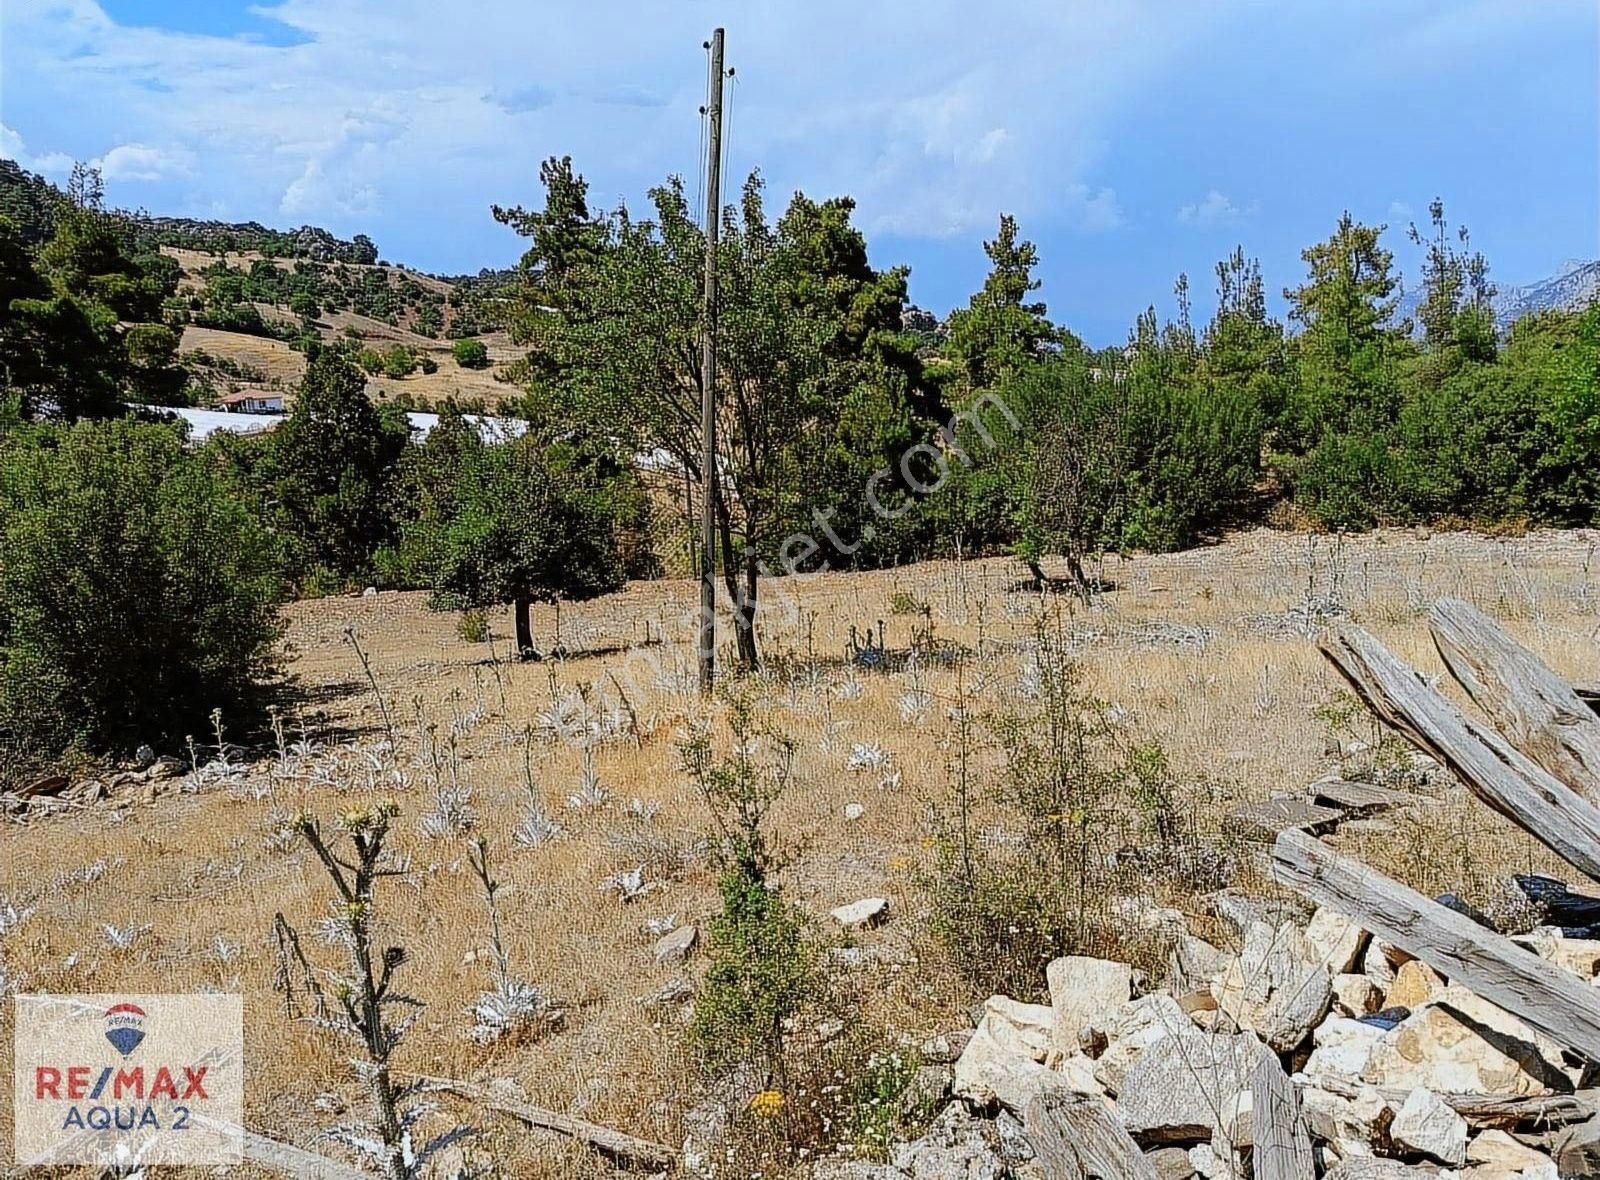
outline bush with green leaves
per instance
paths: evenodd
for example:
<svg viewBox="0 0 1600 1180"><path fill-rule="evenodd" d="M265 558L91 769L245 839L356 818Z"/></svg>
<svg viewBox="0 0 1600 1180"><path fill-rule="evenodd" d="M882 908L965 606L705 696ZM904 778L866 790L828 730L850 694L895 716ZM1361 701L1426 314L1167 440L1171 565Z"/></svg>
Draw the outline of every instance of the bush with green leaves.
<svg viewBox="0 0 1600 1180"><path fill-rule="evenodd" d="M475 644L483 643L487 641L491 633L487 614L482 608L468 608L461 613L457 623L457 633L464 642Z"/></svg>
<svg viewBox="0 0 1600 1180"><path fill-rule="evenodd" d="M759 1064L783 1091L788 1069L787 1039L790 1020L822 995L814 942L804 915L787 900L774 877L783 855L772 843L767 817L791 781L795 744L757 714L757 703L747 689L734 689L727 698L728 749L719 756L709 727L699 727L679 746L683 766L714 820L713 842L722 910L709 924L709 964L695 1009L692 1039L702 1059L714 1069L745 1062Z"/></svg>
<svg viewBox="0 0 1600 1180"><path fill-rule="evenodd" d="M1015 477L1017 549L1038 580L1044 580L1040 560L1047 554L1061 554L1076 587L1086 592L1089 586L1083 562L1102 551L1117 535L1129 480L1127 407L1120 390L1092 380L1077 357L1023 367L1007 384L1002 394L1023 420L1014 437L1015 452L1004 460Z"/></svg>
<svg viewBox="0 0 1600 1180"><path fill-rule="evenodd" d="M489 356L487 346L479 339L465 338L456 341L452 348L452 355L459 366L469 369L483 369L489 366Z"/></svg>
<svg viewBox="0 0 1600 1180"><path fill-rule="evenodd" d="M383 353L381 372L392 379L401 379L411 375L419 368L420 359L415 352L401 344L395 344Z"/></svg>
<svg viewBox="0 0 1600 1180"><path fill-rule="evenodd" d="M1148 933L1129 926L1112 904L1119 895L1150 891L1163 882L1174 888L1216 888L1223 881L1195 881L1196 866L1211 862L1194 851L1192 830L1172 801L1193 795L1203 784L1178 784L1159 747L1128 742L1108 720L1105 704L1086 693L1057 621L1040 625L1021 678L1024 698L1016 707L979 713L959 686L951 714L949 792L931 811L930 855L919 871L919 885L929 900L929 935L950 966L978 993L1037 997L1049 960L1067 953L1122 959L1158 971L1166 948ZM1136 861L1123 856L1130 847L1139 851Z"/></svg>
<svg viewBox="0 0 1600 1180"><path fill-rule="evenodd" d="M174 363L176 337L160 322L178 281L174 261L141 248L128 219L104 210L98 172L78 166L65 194L58 194L50 236L33 250L16 227L0 217L0 385L26 416L65 419L116 416L125 398L166 402L179 401L186 377Z"/></svg>
<svg viewBox="0 0 1600 1180"><path fill-rule="evenodd" d="M1391 436L1394 514L1416 519L1456 518L1486 522L1524 520L1569 527L1589 526L1600 519L1600 473L1592 459L1600 447L1600 306L1581 313L1545 312L1521 320L1491 361L1474 361L1464 355L1451 364L1418 368L1413 387Z"/></svg>
<svg viewBox="0 0 1600 1180"><path fill-rule="evenodd" d="M184 447L179 433L167 425L115 422L64 427L15 427L0 440L0 697L0 759L23 750L45 759L75 748L90 751L130 749L141 743L174 749L188 733L202 732L213 709L248 724L272 669L282 585L278 545L237 494Z"/></svg>

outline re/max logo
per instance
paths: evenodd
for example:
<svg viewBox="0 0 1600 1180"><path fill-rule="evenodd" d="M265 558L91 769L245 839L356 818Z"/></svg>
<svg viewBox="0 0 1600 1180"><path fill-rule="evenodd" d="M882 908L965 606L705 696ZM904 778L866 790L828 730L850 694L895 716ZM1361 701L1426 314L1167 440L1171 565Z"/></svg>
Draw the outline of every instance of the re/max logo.
<svg viewBox="0 0 1600 1180"><path fill-rule="evenodd" d="M168 1066L161 1066L148 1076L143 1066L121 1068L110 1066L102 1067L96 1076L93 1067L81 1065L62 1068L42 1066L35 1069L35 1099L73 1100L128 1097L138 1099L208 1099L203 1082L210 1066L180 1067L181 1083Z"/></svg>

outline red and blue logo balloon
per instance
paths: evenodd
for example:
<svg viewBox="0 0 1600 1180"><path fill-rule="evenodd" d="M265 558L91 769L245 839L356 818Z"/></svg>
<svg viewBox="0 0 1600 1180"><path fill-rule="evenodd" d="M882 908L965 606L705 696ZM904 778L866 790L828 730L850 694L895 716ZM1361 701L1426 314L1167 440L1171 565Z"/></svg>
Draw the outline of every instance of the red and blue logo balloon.
<svg viewBox="0 0 1600 1180"><path fill-rule="evenodd" d="M141 1043L145 1036L143 1025L145 1014L143 1010L134 1004L124 1002L113 1006L105 1012L106 1038L123 1056L127 1056Z"/></svg>

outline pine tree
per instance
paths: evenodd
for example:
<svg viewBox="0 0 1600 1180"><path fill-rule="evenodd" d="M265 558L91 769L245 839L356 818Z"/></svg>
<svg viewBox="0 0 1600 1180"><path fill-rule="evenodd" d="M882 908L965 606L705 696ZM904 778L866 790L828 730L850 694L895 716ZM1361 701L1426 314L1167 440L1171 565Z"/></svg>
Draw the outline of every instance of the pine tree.
<svg viewBox="0 0 1600 1180"><path fill-rule="evenodd" d="M1061 335L1046 317L1046 304L1028 297L1041 286L1032 273L1038 262L1037 250L1031 241L1019 240L1016 218L1003 214L996 238L983 244L992 266L980 291L973 295L967 308L951 314L946 355L960 366L971 389L989 388L1004 374L1037 359L1048 346L1061 343Z"/></svg>
<svg viewBox="0 0 1600 1180"><path fill-rule="evenodd" d="M293 541L292 570L303 579L310 575L342 584L366 573L376 549L394 536L389 492L408 434L403 418L381 413L366 396L364 374L333 349L315 349L311 356L291 413L271 437L270 475L278 510Z"/></svg>

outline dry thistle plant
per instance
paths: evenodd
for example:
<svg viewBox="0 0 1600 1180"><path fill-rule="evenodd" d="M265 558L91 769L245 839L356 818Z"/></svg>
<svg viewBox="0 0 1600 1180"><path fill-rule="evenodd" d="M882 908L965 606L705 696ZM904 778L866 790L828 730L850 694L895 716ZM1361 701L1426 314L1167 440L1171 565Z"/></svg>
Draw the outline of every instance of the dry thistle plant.
<svg viewBox="0 0 1600 1180"><path fill-rule="evenodd" d="M344 972L334 974L336 1007L316 1023L354 1044L362 1055L351 1062L373 1098L373 1124L340 1124L325 1133L381 1171L390 1180L418 1180L429 1158L472 1133L470 1128L456 1126L418 1147L412 1134L419 1121L437 1108L419 1097L427 1088L422 1082L398 1083L391 1069L392 1056L420 1014L422 1000L393 990L394 974L408 959L404 947L392 944L374 955L374 890L380 879L404 874L385 853L385 843L399 808L389 801L341 815L338 825L355 857L346 861L325 838L317 821L306 813L297 817L295 827L323 865L339 897L320 929L326 941L344 948L348 958Z"/></svg>
<svg viewBox="0 0 1600 1180"><path fill-rule="evenodd" d="M561 1015L552 1008L542 990L511 975L502 937L498 898L500 887L490 871L487 839L479 836L468 842L467 862L481 885L489 919L490 945L495 978L493 990L481 994L469 1010L475 1021L469 1036L478 1044L490 1044L503 1039L527 1034L551 1026Z"/></svg>
<svg viewBox="0 0 1600 1180"><path fill-rule="evenodd" d="M449 782L445 781L442 765L437 755L437 742L432 742L433 756L431 770L435 794L432 807L420 817L419 824L424 834L436 838L458 836L470 830L477 820L470 804L472 789L460 780L460 760L457 732L452 728L447 741Z"/></svg>
<svg viewBox="0 0 1600 1180"><path fill-rule="evenodd" d="M396 734L386 701L379 686L370 658L362 646L354 626L346 626L343 632L346 640L351 646L362 668L379 709L391 752L397 751Z"/></svg>
<svg viewBox="0 0 1600 1180"><path fill-rule="evenodd" d="M512 834L514 840L525 847L537 848L558 838L562 832L561 826L552 819L546 806L533 771L532 758L532 728L525 728L522 755L523 784L527 796Z"/></svg>

